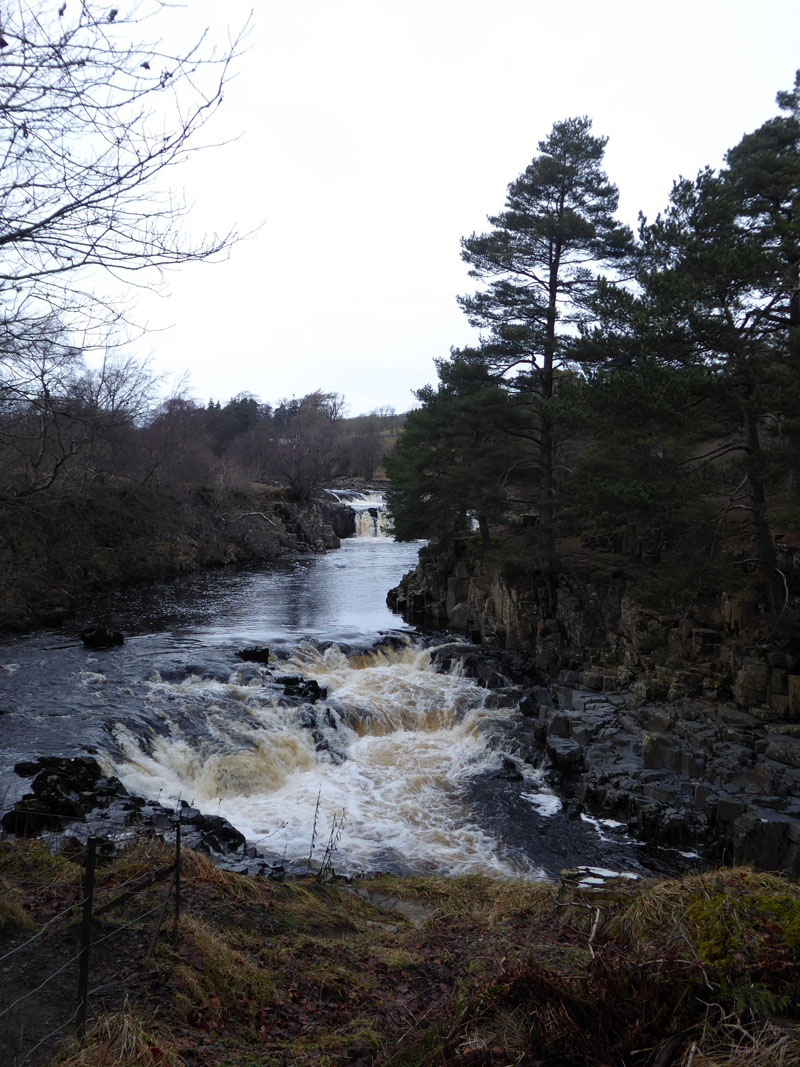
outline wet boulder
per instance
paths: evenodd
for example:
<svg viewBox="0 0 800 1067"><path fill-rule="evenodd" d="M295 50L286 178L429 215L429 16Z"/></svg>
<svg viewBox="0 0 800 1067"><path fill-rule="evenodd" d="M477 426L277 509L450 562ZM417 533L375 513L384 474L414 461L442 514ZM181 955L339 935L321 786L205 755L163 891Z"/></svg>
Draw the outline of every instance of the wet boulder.
<svg viewBox="0 0 800 1067"><path fill-rule="evenodd" d="M584 759L584 746L572 739L558 736L548 736L546 745L548 754L553 764L562 774L576 772L583 767Z"/></svg>
<svg viewBox="0 0 800 1067"><path fill-rule="evenodd" d="M245 849L246 841L244 835L222 816L203 814L196 809L189 808L182 810L181 819L183 826L183 841L190 847L214 854L226 855L236 851Z"/></svg>
<svg viewBox="0 0 800 1067"><path fill-rule="evenodd" d="M238 657L246 662L260 663L265 665L269 664L270 650L267 646L262 645L242 649L237 652Z"/></svg>
<svg viewBox="0 0 800 1067"><path fill-rule="evenodd" d="M103 775L102 767L94 758L86 756L72 757L74 758L50 756L31 761L23 761L15 765L15 772L21 776L35 779L32 787L35 794L42 796L56 791L76 793L84 793L92 791Z"/></svg>
<svg viewBox="0 0 800 1067"><path fill-rule="evenodd" d="M91 811L106 805L114 798L128 796L127 791L117 777L106 777L99 763L92 757L43 757L34 761L24 761L15 765L15 771L22 777L33 778L31 792L24 795L11 810L3 816L2 825L5 831L19 836L32 837L49 830L59 830L69 821L83 822Z"/></svg>
<svg viewBox="0 0 800 1067"><path fill-rule="evenodd" d="M128 834L131 826L160 835L172 833L179 818L184 828L184 842L187 847L203 850L221 861L245 848L246 842L244 835L220 815L204 814L182 801L180 810L130 795L120 780L114 776L106 776L100 764L90 756L73 757L46 757L17 764L15 769L20 776L33 779L31 788L1 820L2 829L18 837L35 837L52 832L61 833L68 825L79 841L95 835L112 852L117 842Z"/></svg>
<svg viewBox="0 0 800 1067"><path fill-rule="evenodd" d="M452 670L454 664L460 664L462 673L484 688L498 688L516 684L532 685L540 680L531 657L511 650L489 650L478 645L460 642L450 642L431 649L431 659L438 670L444 672Z"/></svg>
<svg viewBox="0 0 800 1067"><path fill-rule="evenodd" d="M327 689L323 688L314 679L306 679L299 676L281 676L274 680L283 687L286 696L298 698L307 703L312 704L327 697Z"/></svg>
<svg viewBox="0 0 800 1067"><path fill-rule="evenodd" d="M81 631L80 636L85 647L94 650L105 650L120 646L124 643L124 636L122 632L112 627L104 625L94 625Z"/></svg>

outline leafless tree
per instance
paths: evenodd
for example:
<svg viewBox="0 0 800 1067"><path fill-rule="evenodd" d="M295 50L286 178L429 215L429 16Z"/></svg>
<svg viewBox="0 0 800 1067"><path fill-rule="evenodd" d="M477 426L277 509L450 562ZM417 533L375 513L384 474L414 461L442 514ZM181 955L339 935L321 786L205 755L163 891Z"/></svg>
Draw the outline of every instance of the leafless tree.
<svg viewBox="0 0 800 1067"><path fill-rule="evenodd" d="M133 0L124 11L88 0L17 0L0 4L0 470L0 493L5 499L31 497L71 480L101 477L123 462L125 432L149 410L154 382L146 363L119 352L115 346L124 338L128 307L119 283L158 285L165 267L221 255L239 235L234 231L192 239L182 228L188 205L168 185L172 170L198 148L201 132L218 108L248 27L215 49L204 35L192 41L182 24L181 10L163 0ZM88 369L83 358L92 348L103 353L100 368ZM170 32L184 39L183 48L171 48L157 40Z"/></svg>
<svg viewBox="0 0 800 1067"><path fill-rule="evenodd" d="M83 367L82 354L66 341L55 318L43 316L39 321L38 337L30 327L24 332L12 331L13 347L0 349L0 460L3 474L0 497L28 496L50 488L80 447L64 412L59 413L59 407L66 405L66 396Z"/></svg>
<svg viewBox="0 0 800 1067"><path fill-rule="evenodd" d="M275 414L287 409L289 413L284 424L278 431L279 435L272 458L274 473L286 484L297 499L306 499L317 489L341 472L343 461L341 445L341 422L345 401L340 394L315 391L298 401L283 402Z"/></svg>
<svg viewBox="0 0 800 1067"><path fill-rule="evenodd" d="M159 44L160 14L179 26L179 13L161 0L135 0L126 12L89 0L15 0L0 7L0 310L1 346L8 350L28 327L40 335L42 323L56 314L61 327L87 337L98 323L119 312L118 297L100 296L96 287L102 273L130 282L136 273L222 254L239 235L232 231L192 240L182 228L188 204L168 186L167 173L198 147L198 134L218 109L233 61L242 48L243 32L227 40L224 49L213 48L204 37L176 51Z"/></svg>
<svg viewBox="0 0 800 1067"><path fill-rule="evenodd" d="M82 353L71 344L56 320L42 320L38 338L29 331L17 340L13 354L0 354L0 505L14 501L18 504L32 497L64 486L75 487L117 472L134 473L133 429L149 416L157 382L144 359L113 353L106 356L100 368L87 369Z"/></svg>

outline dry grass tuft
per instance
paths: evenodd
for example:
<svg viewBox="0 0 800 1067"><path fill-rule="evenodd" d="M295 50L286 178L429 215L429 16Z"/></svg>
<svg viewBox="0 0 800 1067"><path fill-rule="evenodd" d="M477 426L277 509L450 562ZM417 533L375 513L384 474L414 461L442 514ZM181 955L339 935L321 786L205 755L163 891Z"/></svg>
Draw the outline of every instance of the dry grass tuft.
<svg viewBox="0 0 800 1067"><path fill-rule="evenodd" d="M224 934L214 929L206 922L186 915L181 921L175 968L187 1002L195 1009L201 1009L214 1002L220 1010L224 1003L228 1008L237 1010L254 1003L261 1003L273 1000L277 992L273 974L252 960L249 956L233 947ZM166 949L162 947L159 954L163 962Z"/></svg>
<svg viewBox="0 0 800 1067"><path fill-rule="evenodd" d="M467 919L482 921L501 919L515 912L548 908L555 902L555 890L553 884L509 881L495 881L478 876L445 877L441 876L406 876L382 875L365 880L363 884L374 895L391 897L411 903L421 903L433 909L437 920Z"/></svg>
<svg viewBox="0 0 800 1067"><path fill-rule="evenodd" d="M800 1062L800 1031L796 1028L788 1031L770 1019L757 1026L747 1025L734 1015L712 1024L706 1021L701 1033L679 1062L678 1067L796 1067Z"/></svg>
<svg viewBox="0 0 800 1067"><path fill-rule="evenodd" d="M175 848L174 843L151 833L137 835L115 858L113 862L115 866L119 868L121 873L125 873L128 866L146 864L151 867L167 866L174 860Z"/></svg>
<svg viewBox="0 0 800 1067"><path fill-rule="evenodd" d="M25 911L12 894L0 892L0 928L4 926L15 926L27 929L33 929L36 925L30 913Z"/></svg>
<svg viewBox="0 0 800 1067"><path fill-rule="evenodd" d="M618 936L626 936L633 940L649 939L655 935L661 941L665 928L679 929L686 924L686 910L690 903L700 900L710 900L720 894L746 894L752 897L768 895L792 897L800 904L800 888L781 876L744 868L725 868L708 873L692 874L679 879L644 883L641 888L635 887L625 907L609 925L608 932Z"/></svg>
<svg viewBox="0 0 800 1067"><path fill-rule="evenodd" d="M167 1042L148 1030L126 1005L120 1012L101 1016L82 1043L72 1040L66 1050L64 1057L59 1059L59 1067L144 1067L184 1067L185 1062Z"/></svg>
<svg viewBox="0 0 800 1067"><path fill-rule="evenodd" d="M24 886L27 893L33 893L40 889L56 886L61 887L80 884L81 878L81 867L71 860L68 854L52 854L45 844L38 840L15 840L0 842L0 889L13 885Z"/></svg>

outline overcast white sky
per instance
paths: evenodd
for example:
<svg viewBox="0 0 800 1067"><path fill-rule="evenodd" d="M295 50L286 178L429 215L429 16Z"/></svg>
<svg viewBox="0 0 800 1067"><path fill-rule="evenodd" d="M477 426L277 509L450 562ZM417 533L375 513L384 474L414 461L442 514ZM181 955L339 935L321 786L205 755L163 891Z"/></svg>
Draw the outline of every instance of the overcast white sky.
<svg viewBox="0 0 800 1067"><path fill-rule="evenodd" d="M775 92L790 88L800 61L800 3L796 0L561 0L256 0L250 44L213 129L219 139L242 132L239 141L204 155L173 174L194 204L186 226L195 232L263 224L257 236L235 248L226 263L189 265L169 275L169 297L140 300L140 315L159 330L144 341L157 370L173 378L188 370L190 395L203 402L250 391L267 403L319 389L345 394L351 415L389 404L401 412L414 405L413 390L435 379L434 359L475 338L454 298L472 287L460 255L460 237L487 228L486 215L502 209L507 184L525 168L556 119L589 114L596 133L609 136L605 169L621 191L620 216L633 225L640 209L651 217L664 207L674 178L722 163L723 153L749 131L776 113ZM215 36L245 20L253 0L190 0L190 15L209 24Z"/></svg>

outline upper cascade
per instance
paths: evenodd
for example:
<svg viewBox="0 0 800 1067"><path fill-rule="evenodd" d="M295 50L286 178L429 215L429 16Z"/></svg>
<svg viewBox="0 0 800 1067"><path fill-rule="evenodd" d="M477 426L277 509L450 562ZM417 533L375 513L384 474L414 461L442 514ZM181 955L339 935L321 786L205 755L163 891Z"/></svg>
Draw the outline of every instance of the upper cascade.
<svg viewBox="0 0 800 1067"><path fill-rule="evenodd" d="M392 525L386 507L385 495L381 492L373 490L339 489L328 489L327 492L340 502L351 508L355 514L355 538L384 538L389 539L393 537Z"/></svg>

